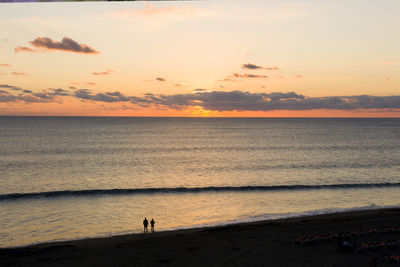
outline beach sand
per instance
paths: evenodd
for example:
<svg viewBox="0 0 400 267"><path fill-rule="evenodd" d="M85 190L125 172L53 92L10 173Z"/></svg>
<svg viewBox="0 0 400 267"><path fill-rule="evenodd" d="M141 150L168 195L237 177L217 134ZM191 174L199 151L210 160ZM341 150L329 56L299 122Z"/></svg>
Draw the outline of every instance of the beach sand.
<svg viewBox="0 0 400 267"><path fill-rule="evenodd" d="M249 223L245 223L226 226L128 235L41 244L20 248L0 249L0 266L158 266L353 266L371 266L370 260L374 257L378 266L394 266L399 264L385 261L385 255L400 254L400 246L388 247L379 247L373 250L357 252L344 252L339 250L336 239L310 244L296 244L292 241L296 238L312 235L358 231L365 229L370 229L395 226L400 224L400 209L382 209L375 210L341 213ZM378 233L368 233L352 235L344 238L351 243L366 243L394 239L400 240L400 231L388 232L378 231Z"/></svg>

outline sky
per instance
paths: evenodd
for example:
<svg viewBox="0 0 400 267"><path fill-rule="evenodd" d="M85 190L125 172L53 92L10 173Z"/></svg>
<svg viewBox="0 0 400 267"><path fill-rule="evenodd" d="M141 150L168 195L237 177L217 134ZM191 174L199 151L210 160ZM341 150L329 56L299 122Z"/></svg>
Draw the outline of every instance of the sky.
<svg viewBox="0 0 400 267"><path fill-rule="evenodd" d="M282 1L260 0L216 0L210 1L116 2L0 3L0 109L0 115L69 116L148 116L283 117L400 117L400 33L400 1L396 0L325 0Z"/></svg>

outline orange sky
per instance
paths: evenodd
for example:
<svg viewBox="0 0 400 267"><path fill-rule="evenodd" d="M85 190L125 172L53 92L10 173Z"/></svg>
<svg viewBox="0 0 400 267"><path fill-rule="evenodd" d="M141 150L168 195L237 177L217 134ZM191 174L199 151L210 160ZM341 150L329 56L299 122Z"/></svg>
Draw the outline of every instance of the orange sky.
<svg viewBox="0 0 400 267"><path fill-rule="evenodd" d="M400 117L400 40L391 29L400 28L399 1L385 0L385 4L375 1L330 2L313 0L305 2L295 0L280 2L222 0L217 2L211 1L185 2L162 2L84 3L2 4L0 11L0 25L8 25L0 31L0 115L147 116L288 117ZM296 95L293 99L289 96L293 91ZM274 99L274 94L283 96Z"/></svg>

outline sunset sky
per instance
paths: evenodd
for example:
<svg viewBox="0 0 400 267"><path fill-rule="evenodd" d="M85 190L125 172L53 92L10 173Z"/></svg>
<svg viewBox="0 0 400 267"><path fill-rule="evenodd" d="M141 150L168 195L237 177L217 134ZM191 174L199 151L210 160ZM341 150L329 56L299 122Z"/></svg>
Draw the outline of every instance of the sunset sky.
<svg viewBox="0 0 400 267"><path fill-rule="evenodd" d="M306 117L400 117L400 0L281 1L255 0L248 1L228 0L210 1L24 3L0 3L0 115L67 115L90 116L217 116Z"/></svg>

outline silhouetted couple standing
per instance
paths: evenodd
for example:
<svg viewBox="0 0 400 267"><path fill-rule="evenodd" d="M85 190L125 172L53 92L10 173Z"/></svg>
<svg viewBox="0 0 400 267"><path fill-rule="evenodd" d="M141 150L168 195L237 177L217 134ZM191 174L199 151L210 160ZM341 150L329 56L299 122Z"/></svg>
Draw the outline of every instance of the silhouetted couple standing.
<svg viewBox="0 0 400 267"><path fill-rule="evenodd" d="M148 225L149 223L146 217L143 222L144 228L144 232L148 232ZM150 222L151 228L151 232L154 232L154 228L155 222L153 218L152 218Z"/></svg>

